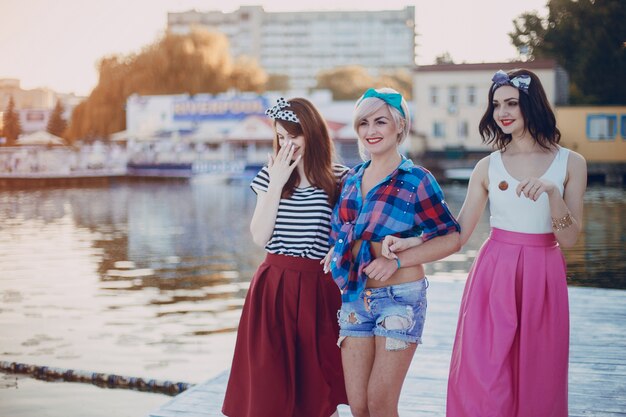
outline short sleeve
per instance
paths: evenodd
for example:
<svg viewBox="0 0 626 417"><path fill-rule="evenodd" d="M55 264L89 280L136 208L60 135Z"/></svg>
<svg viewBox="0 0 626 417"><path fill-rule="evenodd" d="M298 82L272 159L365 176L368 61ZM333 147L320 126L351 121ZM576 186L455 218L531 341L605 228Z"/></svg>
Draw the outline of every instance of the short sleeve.
<svg viewBox="0 0 626 417"><path fill-rule="evenodd" d="M430 172L426 171L416 190L417 197L415 208L415 223L423 229L422 240L427 241L438 236L442 236L454 232L460 232L460 227L457 221L451 213L449 207L445 201L443 192L436 180Z"/></svg>
<svg viewBox="0 0 626 417"><path fill-rule="evenodd" d="M267 166L264 166L254 178L250 184L251 189L258 194L258 191L267 192L269 187L269 179L270 181L269 172Z"/></svg>

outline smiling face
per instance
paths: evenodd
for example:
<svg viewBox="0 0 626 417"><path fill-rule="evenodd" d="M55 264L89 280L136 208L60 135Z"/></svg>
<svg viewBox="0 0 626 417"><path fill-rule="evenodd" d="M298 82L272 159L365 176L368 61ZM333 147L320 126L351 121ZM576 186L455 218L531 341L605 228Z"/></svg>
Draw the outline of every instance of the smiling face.
<svg viewBox="0 0 626 417"><path fill-rule="evenodd" d="M369 153L373 155L378 154L383 154L391 151L395 152L398 144L398 135L402 132L402 128L397 126L389 110L388 106L384 105L375 112L366 117L362 118L359 122L357 128L357 133L362 144Z"/></svg>
<svg viewBox="0 0 626 417"><path fill-rule="evenodd" d="M295 151L293 155L294 160L300 155L304 156L305 146L305 139L303 134L297 136L290 134L277 120L276 125L276 135L278 141L279 149L286 145L290 141L296 146Z"/></svg>
<svg viewBox="0 0 626 417"><path fill-rule="evenodd" d="M500 129L506 134L510 134L513 136L519 136L525 131L525 121L519 103L519 96L520 92L517 88L510 86L501 86L493 94L493 118Z"/></svg>

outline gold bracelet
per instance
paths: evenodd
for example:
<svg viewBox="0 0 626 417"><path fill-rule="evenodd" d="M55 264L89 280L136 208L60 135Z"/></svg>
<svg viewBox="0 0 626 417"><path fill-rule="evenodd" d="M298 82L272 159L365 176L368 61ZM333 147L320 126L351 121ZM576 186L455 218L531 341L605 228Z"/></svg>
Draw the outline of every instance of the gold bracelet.
<svg viewBox="0 0 626 417"><path fill-rule="evenodd" d="M565 229L571 226L573 223L570 213L568 212L566 215L561 218L555 219L557 218L552 218L552 228L556 231L560 231Z"/></svg>

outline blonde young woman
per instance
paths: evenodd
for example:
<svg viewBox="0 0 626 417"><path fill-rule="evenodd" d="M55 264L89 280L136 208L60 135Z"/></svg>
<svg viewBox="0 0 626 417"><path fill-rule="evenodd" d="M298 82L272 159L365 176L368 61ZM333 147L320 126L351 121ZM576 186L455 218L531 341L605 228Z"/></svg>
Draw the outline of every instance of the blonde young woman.
<svg viewBox="0 0 626 417"><path fill-rule="evenodd" d="M400 154L399 145L407 136L410 126L410 119L406 102L397 91L385 88L368 90L356 103L354 123L360 146L368 156L366 161L350 170L346 177L339 200L333 212L331 242L334 247L325 260L325 268L332 269L333 278L342 290L342 305L339 314L341 352L349 404L353 417L398 417L398 400L407 371L421 338L427 305L426 296L428 284L422 264L439 259L455 251L458 245L459 227L446 205L441 189L431 174ZM391 260L381 256L381 243L384 237L391 234L401 237L420 236L426 242L415 250L407 250Z"/></svg>

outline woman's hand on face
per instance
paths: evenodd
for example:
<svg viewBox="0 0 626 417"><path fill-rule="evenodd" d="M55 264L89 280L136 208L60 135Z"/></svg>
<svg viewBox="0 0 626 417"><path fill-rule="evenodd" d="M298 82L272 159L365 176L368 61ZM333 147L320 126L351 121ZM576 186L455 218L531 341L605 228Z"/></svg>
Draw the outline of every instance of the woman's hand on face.
<svg viewBox="0 0 626 417"><path fill-rule="evenodd" d="M380 257L373 260L363 271L369 278L383 282L389 279L398 269L397 262L393 259L389 259L382 257Z"/></svg>
<svg viewBox="0 0 626 417"><path fill-rule="evenodd" d="M280 187L281 188L286 184L296 166L301 161L301 154L293 162L292 159L295 151L295 147L290 141L286 145L281 147L275 156L268 154L268 170L270 178L270 183Z"/></svg>
<svg viewBox="0 0 626 417"><path fill-rule="evenodd" d="M519 197L523 194L528 198L534 201L536 201L543 192L546 192L546 194L551 195L556 189L556 185L549 181L544 180L537 178L532 177L522 180L518 185L516 189L516 193Z"/></svg>
<svg viewBox="0 0 626 417"><path fill-rule="evenodd" d="M320 262L323 266L323 269L324 273L328 273L330 270L330 264L332 257L334 253L334 245Z"/></svg>

